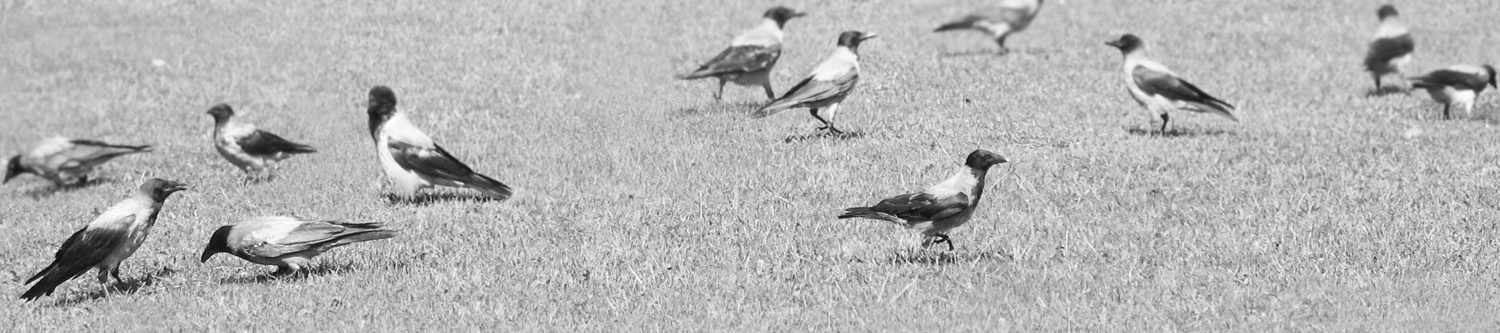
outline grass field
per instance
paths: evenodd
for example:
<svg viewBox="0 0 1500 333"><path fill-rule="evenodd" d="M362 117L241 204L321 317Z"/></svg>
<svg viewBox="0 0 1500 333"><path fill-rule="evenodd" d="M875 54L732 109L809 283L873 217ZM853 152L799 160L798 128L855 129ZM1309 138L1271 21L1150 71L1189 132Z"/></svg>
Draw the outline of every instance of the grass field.
<svg viewBox="0 0 1500 333"><path fill-rule="evenodd" d="M487 1L434 3L366 1L0 1L0 149L11 155L52 134L158 146L154 153L121 158L98 171L104 184L62 192L36 177L18 177L0 190L0 317L13 331L353 331L363 329L429 331L527 330L738 331L1489 331L1500 329L1500 192L1500 151L1494 143L1500 103L1493 92L1481 93L1474 117L1445 121L1424 91L1373 98L1360 62L1375 22L1376 1L1049 1L1030 30L1010 38L1010 56L987 55L995 46L975 33L931 34L930 29L975 7L978 1ZM863 81L840 112L840 127L861 133L852 139L806 138L817 124L801 110L755 121L746 115L763 101L759 88L730 87L722 104L711 99L712 82L672 80L711 56L778 3L812 14L789 23L786 50L773 77L778 92L787 89L831 51L837 32L854 29L882 35L862 46ZM374 85L393 86L412 119L461 159L518 190L505 202L442 200L414 205L389 202L365 123L365 93ZM53 297L23 304L21 281L46 266L62 241L149 176L185 181L194 188L169 199L151 238L123 267L128 282L103 293L91 274L62 286ZM273 269L221 255L202 265L197 256L216 226L273 213L319 219L389 222L403 236L335 250L306 278L268 278ZM982 147L1012 160L996 168L975 220L953 233L957 251L922 251L916 234L876 221L833 219L840 209L919 189L946 177L969 151ZM1177 136L1147 135L1158 124L1127 96L1119 74L1120 54L1102 43L1128 31L1146 38L1154 57L1204 89L1240 107L1238 123L1207 115L1177 114ZM1494 62L1500 51L1493 0L1397 2L1418 40L1415 70ZM276 181L242 187L240 173L212 150L207 107L222 102L236 106L244 120L323 151L285 161Z"/></svg>

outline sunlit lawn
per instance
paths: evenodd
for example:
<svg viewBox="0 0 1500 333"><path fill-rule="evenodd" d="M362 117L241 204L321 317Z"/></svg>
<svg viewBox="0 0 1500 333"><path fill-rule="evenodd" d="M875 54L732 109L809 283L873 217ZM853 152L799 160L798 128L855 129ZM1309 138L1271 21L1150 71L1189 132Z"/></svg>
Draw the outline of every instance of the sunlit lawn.
<svg viewBox="0 0 1500 333"><path fill-rule="evenodd" d="M981 2L476 1L426 4L346 1L44 1L0 0L0 150L13 154L52 134L158 146L155 153L122 158L97 171L106 182L61 192L26 175L0 187L0 297L0 316L17 332L50 330L451 331L505 330L780 331L1494 331L1500 324L1499 231L1495 93L1481 93L1474 117L1445 121L1425 92L1375 97L1360 65L1380 1L1049 1L1031 29L1010 39L1013 54L995 57L992 43L975 33L931 34L930 29ZM746 115L764 100L759 88L729 87L724 102L712 101L712 81L676 81L670 75L693 69L778 3L813 13L788 24L788 42L774 77L777 91L788 89L830 51L839 31L859 30L881 34L861 48L864 76L839 115L840 127L860 133L849 139L809 137L817 123L800 110L754 121ZM391 85L415 122L475 169L514 186L518 195L509 201L438 200L412 206L388 201L362 108L373 85ZM88 273L38 302L17 301L24 279L46 266L62 241L149 176L185 181L194 188L170 199L147 244L123 266L128 283L103 290ZM267 268L222 255L200 265L197 256L215 227L259 215L384 222L404 231L401 237L335 249L304 277L272 278ZM952 233L956 251L922 250L917 235L878 221L834 219L841 209L920 189L946 177L973 148L997 151L1012 161L996 168L974 221ZM1239 108L1239 123L1208 115L1176 114L1173 136L1151 135L1157 123L1124 92L1118 51L1101 43L1129 31L1147 39L1154 58ZM1398 2L1418 39L1417 71L1494 61L1500 44L1492 1ZM229 102L249 121L322 152L287 160L276 181L242 186L239 172L212 151L208 106Z"/></svg>

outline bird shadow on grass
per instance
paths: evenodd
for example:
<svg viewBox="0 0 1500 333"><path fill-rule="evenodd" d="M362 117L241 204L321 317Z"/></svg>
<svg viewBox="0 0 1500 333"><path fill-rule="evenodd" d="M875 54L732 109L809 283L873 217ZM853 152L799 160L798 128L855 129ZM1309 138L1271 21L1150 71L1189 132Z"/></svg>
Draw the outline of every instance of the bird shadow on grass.
<svg viewBox="0 0 1500 333"><path fill-rule="evenodd" d="M430 193L421 193L414 197L409 199L393 194L384 194L383 196L389 204L394 205L428 206L432 204L441 202L462 201L484 202L495 201L500 201L502 200L482 195L450 192Z"/></svg>
<svg viewBox="0 0 1500 333"><path fill-rule="evenodd" d="M142 289L155 285L165 278L176 274L178 271L168 267L162 267L156 271L141 275L125 279L122 281L114 283L102 289L93 291L86 294L78 295L60 299L55 305L58 306L69 306L89 301L97 300L115 295L125 295L134 294Z"/></svg>
<svg viewBox="0 0 1500 333"><path fill-rule="evenodd" d="M1219 129L1186 129L1172 128L1163 133L1153 129L1137 128L1129 128L1126 132L1133 135L1145 136L1164 137L1188 137L1211 136L1216 136L1228 134L1230 132Z"/></svg>
<svg viewBox="0 0 1500 333"><path fill-rule="evenodd" d="M673 114L680 116L692 116L718 114L748 114L765 104L763 102L751 101L729 102L714 101L708 104L689 106L674 110Z"/></svg>
<svg viewBox="0 0 1500 333"><path fill-rule="evenodd" d="M1411 94L1410 90L1404 89L1402 87L1390 86L1384 86L1377 89L1372 89L1366 92L1365 97L1382 97L1390 95L1409 95Z"/></svg>
<svg viewBox="0 0 1500 333"><path fill-rule="evenodd" d="M282 274L277 274L275 270L265 272L261 274L249 276L232 276L219 279L219 284L265 284L275 282L295 282L305 280L309 278L330 275L337 275L355 271L358 267L352 263L320 263L299 271Z"/></svg>
<svg viewBox="0 0 1500 333"><path fill-rule="evenodd" d="M962 252L923 250L908 250L892 253L887 262L891 264L945 265L1000 260L1015 261L1011 255L998 251Z"/></svg>
<svg viewBox="0 0 1500 333"><path fill-rule="evenodd" d="M82 190L102 185L116 183L113 178L92 178L80 183L67 185L52 185L26 190L23 194L36 200L45 199L57 194Z"/></svg>
<svg viewBox="0 0 1500 333"><path fill-rule="evenodd" d="M787 143L791 143L812 140L830 139L835 140L847 140L861 138L867 136L867 133L860 131L852 131L837 133L824 130L820 130L813 133L787 136L783 140Z"/></svg>

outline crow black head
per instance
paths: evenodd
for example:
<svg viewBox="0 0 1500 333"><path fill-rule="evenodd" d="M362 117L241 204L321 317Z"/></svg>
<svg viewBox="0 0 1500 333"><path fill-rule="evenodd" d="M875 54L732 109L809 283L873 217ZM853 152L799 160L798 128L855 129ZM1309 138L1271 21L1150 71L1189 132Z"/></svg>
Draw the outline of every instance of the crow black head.
<svg viewBox="0 0 1500 333"><path fill-rule="evenodd" d="M964 165L976 169L984 170L994 165L1009 162L1005 158L995 153L983 149L979 150L976 150L969 154Z"/></svg>
<svg viewBox="0 0 1500 333"><path fill-rule="evenodd" d="M1143 40L1132 34L1125 34L1116 40L1105 42L1106 45L1115 47L1123 53L1129 53L1139 49L1144 46Z"/></svg>
<svg viewBox="0 0 1500 333"><path fill-rule="evenodd" d="M153 178L148 180L139 187L139 192L148 196L157 201L162 201L174 193L186 190L189 187L184 183L156 178Z"/></svg>
<svg viewBox="0 0 1500 333"><path fill-rule="evenodd" d="M847 47L855 51L863 41L877 37L875 34L869 34L858 31L846 31L840 34L837 45Z"/></svg>
<svg viewBox="0 0 1500 333"><path fill-rule="evenodd" d="M1377 12L1379 19L1383 20L1390 17L1395 17L1399 15L1398 11L1391 5L1387 4L1380 7Z"/></svg>
<svg viewBox="0 0 1500 333"><path fill-rule="evenodd" d="M784 27L785 25L790 19L805 16L807 13L801 13L785 7L778 6L774 8L770 9L765 12L764 17L774 20L777 23L778 27Z"/></svg>
<svg viewBox="0 0 1500 333"><path fill-rule="evenodd" d="M206 113L210 115L214 118L216 122L221 122L226 120L235 115L235 113L231 107L226 104L222 103L214 106L209 109Z"/></svg>

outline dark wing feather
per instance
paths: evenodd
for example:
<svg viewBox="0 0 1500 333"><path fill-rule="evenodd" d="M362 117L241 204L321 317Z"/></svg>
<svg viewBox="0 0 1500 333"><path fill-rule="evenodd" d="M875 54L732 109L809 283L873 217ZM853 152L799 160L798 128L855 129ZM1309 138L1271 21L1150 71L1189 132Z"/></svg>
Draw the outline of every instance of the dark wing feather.
<svg viewBox="0 0 1500 333"><path fill-rule="evenodd" d="M870 207L871 210L896 216L904 220L912 222L937 220L950 217L963 211L969 207L969 197L962 193L944 198L939 198L927 193L912 193L889 198L883 200L874 206Z"/></svg>
<svg viewBox="0 0 1500 333"><path fill-rule="evenodd" d="M469 179L474 173L473 169L458 160L440 146L435 144L430 148L413 145L398 141L392 141L388 146L394 160L402 167L411 171L429 176L461 181Z"/></svg>
<svg viewBox="0 0 1500 333"><path fill-rule="evenodd" d="M1413 39L1410 34L1402 34L1402 35L1390 38L1383 38L1372 41L1369 51L1365 60L1365 65L1367 69L1372 71L1383 68L1390 67L1389 62L1395 58L1410 54L1415 51L1415 44Z"/></svg>
<svg viewBox="0 0 1500 333"><path fill-rule="evenodd" d="M256 257L269 258L276 258L299 253L310 250L319 252L328 250L329 248L350 243L342 240L371 232L383 232L379 223L349 223L329 221L305 221L285 236L277 240L276 244L262 243L249 246L241 250L245 254ZM361 239L364 240L379 239L381 238Z"/></svg>
<svg viewBox="0 0 1500 333"><path fill-rule="evenodd" d="M243 247L238 251L250 256L262 258L276 258L316 248L325 243L334 240L337 235L345 230L344 227L320 221L305 221L283 237L273 240L277 243L271 243L264 241Z"/></svg>
<svg viewBox="0 0 1500 333"><path fill-rule="evenodd" d="M799 104L812 103L844 95L853 90L857 83L859 78L857 72L827 81L815 80L807 80L797 86L778 100Z"/></svg>
<svg viewBox="0 0 1500 333"><path fill-rule="evenodd" d="M777 62L781 53L780 46L742 45L744 46L732 46L727 48L715 57L704 64L692 73L678 75L678 79L692 79L729 74L742 74L770 68Z"/></svg>
<svg viewBox="0 0 1500 333"><path fill-rule="evenodd" d="M26 284L39 279L41 280L20 297L24 299L34 299L50 294L57 286L86 272L104 260L126 240L128 231L119 229L111 229L91 230L86 227L76 232L66 240L56 253L54 261L46 268L27 280ZM134 215L123 217L126 219L134 219Z"/></svg>
<svg viewBox="0 0 1500 333"><path fill-rule="evenodd" d="M67 162L59 167L67 168L82 165L98 165L120 156L135 153L152 151L150 146L139 146L117 145L91 140L69 140L73 147L51 158L65 158Z"/></svg>
<svg viewBox="0 0 1500 333"><path fill-rule="evenodd" d="M139 151L150 151L151 146L147 145L137 146L111 144L95 140L77 139L72 139L70 143L81 146L89 146L103 148L107 148L134 152Z"/></svg>
<svg viewBox="0 0 1500 333"><path fill-rule="evenodd" d="M971 29L975 28L974 24L979 21L984 20L984 16L974 15L969 15L957 20L944 24L935 29L934 32L940 32L964 29Z"/></svg>
<svg viewBox="0 0 1500 333"><path fill-rule="evenodd" d="M828 81L814 80L811 76L791 88L781 97L758 110L752 116L756 118L764 117L775 113L779 111L798 107L803 105L846 95L855 88L859 78L858 73L852 71L848 74Z"/></svg>
<svg viewBox="0 0 1500 333"><path fill-rule="evenodd" d="M254 155L271 155L279 153L307 153L316 152L316 150L309 146L289 141L272 133L260 130L256 130L247 135L236 139L236 143L247 153Z"/></svg>
<svg viewBox="0 0 1500 333"><path fill-rule="evenodd" d="M1147 94L1163 96L1173 100L1193 102L1207 105L1222 106L1232 108L1233 106L1208 94L1190 83L1171 74L1150 69L1144 66L1137 66L1132 72L1135 82L1140 89Z"/></svg>
<svg viewBox="0 0 1500 333"><path fill-rule="evenodd" d="M1449 86L1471 90L1482 90L1487 83L1486 78L1483 76L1465 72L1448 69L1441 69L1420 76L1409 78L1414 87L1423 88L1433 88Z"/></svg>

